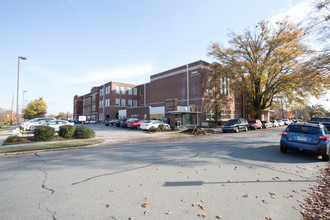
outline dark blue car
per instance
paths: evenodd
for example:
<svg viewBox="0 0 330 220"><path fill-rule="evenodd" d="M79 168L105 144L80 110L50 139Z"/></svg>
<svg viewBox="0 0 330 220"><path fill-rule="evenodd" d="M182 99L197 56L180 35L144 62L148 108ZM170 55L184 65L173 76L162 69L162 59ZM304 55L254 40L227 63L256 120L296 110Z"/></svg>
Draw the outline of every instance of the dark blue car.
<svg viewBox="0 0 330 220"><path fill-rule="evenodd" d="M310 151L322 156L322 160L329 161L330 136L328 131L326 127L322 124L302 123L291 123L282 134L280 144L280 149L282 153L287 153L288 150Z"/></svg>

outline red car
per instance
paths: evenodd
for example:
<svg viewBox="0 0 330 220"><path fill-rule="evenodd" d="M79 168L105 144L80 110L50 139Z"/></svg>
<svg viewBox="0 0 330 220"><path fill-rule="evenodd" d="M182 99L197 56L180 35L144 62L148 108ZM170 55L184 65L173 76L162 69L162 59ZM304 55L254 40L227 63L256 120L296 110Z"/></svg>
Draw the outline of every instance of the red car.
<svg viewBox="0 0 330 220"><path fill-rule="evenodd" d="M258 120L250 120L248 123L249 129L257 130L258 129L262 129L263 126L261 121L257 119Z"/></svg>
<svg viewBox="0 0 330 220"><path fill-rule="evenodd" d="M135 120L133 121L128 122L127 127L133 129L140 129L141 123L142 122L143 124L144 120Z"/></svg>

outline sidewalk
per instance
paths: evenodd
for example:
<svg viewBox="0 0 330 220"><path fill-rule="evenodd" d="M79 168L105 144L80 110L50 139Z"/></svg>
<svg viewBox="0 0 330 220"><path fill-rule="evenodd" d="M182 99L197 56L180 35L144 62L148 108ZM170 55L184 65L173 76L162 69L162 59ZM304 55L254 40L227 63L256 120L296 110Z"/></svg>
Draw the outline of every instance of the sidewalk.
<svg viewBox="0 0 330 220"><path fill-rule="evenodd" d="M12 132L15 128L15 126L12 126L12 127L6 130L1 131L0 134L0 146L1 148L3 144L7 138L11 135L12 135Z"/></svg>

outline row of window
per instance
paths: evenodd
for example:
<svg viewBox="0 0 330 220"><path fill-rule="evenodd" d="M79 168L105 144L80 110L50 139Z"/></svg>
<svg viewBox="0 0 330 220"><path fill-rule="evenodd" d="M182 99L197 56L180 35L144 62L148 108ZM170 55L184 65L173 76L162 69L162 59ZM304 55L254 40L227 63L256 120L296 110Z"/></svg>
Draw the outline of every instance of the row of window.
<svg viewBox="0 0 330 220"><path fill-rule="evenodd" d="M126 105L126 99L116 99L116 106L120 106L125 107ZM132 107L137 107L137 100L133 100L129 99L127 101L127 106Z"/></svg>
<svg viewBox="0 0 330 220"><path fill-rule="evenodd" d="M126 94L126 86L116 86L116 94ZM127 90L127 94L130 95L137 95L137 88L133 88L133 89L128 87Z"/></svg>
<svg viewBox="0 0 330 220"><path fill-rule="evenodd" d="M218 118L222 120L237 119L242 117L242 111L240 110L234 110L233 112L230 110L220 110L218 114L219 117ZM206 120L215 120L215 111L213 110L207 109L206 112Z"/></svg>

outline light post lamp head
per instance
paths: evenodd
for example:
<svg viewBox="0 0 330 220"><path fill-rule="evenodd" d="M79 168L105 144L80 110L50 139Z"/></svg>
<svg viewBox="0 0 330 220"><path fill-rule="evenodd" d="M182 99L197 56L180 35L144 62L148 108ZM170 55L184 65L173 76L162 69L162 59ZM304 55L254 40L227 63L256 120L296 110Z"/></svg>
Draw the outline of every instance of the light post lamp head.
<svg viewBox="0 0 330 220"><path fill-rule="evenodd" d="M27 58L23 56L19 56L19 58L23 60L27 60Z"/></svg>

